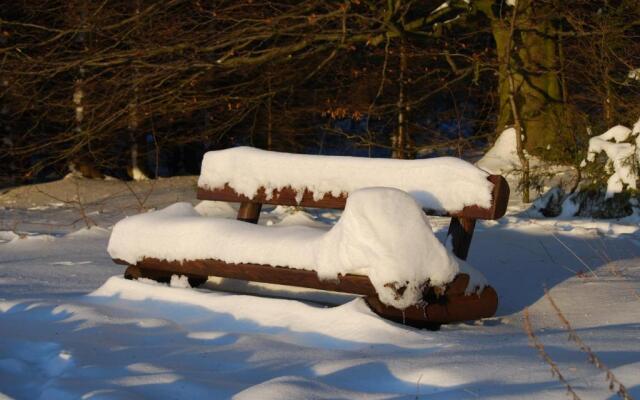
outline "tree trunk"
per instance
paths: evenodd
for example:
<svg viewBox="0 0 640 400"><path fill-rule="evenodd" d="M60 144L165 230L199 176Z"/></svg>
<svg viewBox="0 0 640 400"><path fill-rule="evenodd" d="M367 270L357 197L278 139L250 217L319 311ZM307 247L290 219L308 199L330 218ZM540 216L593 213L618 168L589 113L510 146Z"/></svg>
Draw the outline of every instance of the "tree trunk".
<svg viewBox="0 0 640 400"><path fill-rule="evenodd" d="M130 157L131 157L128 173L131 178L136 181L145 180L150 179L145 172L146 168L146 152L140 153L140 149L146 149L145 135L138 132L140 124L139 101L139 79L140 75L138 67L134 67L132 77L133 96L130 101L128 109L129 114L128 125L129 134L131 139ZM141 2L137 0L135 4L135 8L134 13L136 16L140 14ZM136 23L136 30L140 29L139 20Z"/></svg>
<svg viewBox="0 0 640 400"><path fill-rule="evenodd" d="M515 100L516 90L514 75L515 75L511 54L513 50L513 37L516 30L517 8L514 8L511 19L504 59L507 64L506 69L507 79L509 90L508 96L511 115L513 119L516 136L516 141L517 153L521 164L522 174L521 182L522 190L522 200L525 204L530 202L529 194L530 184L530 177L529 160L523 146L526 136L524 128L521 121L521 111Z"/></svg>
<svg viewBox="0 0 640 400"><path fill-rule="evenodd" d="M494 10L490 7L479 8L491 18L492 31L496 44L499 66L499 114L497 128L499 132L515 123L510 104L510 91L507 67L511 64L515 96L520 113L522 127L526 134L524 146L527 153L548 160L559 159L563 147L565 132L562 125L564 110L562 99L562 88L559 72L559 48L551 21L541 10L537 10L532 0L521 0L517 2L518 12L517 29L513 36L513 51L508 52L506 48L509 44L510 27L505 19L493 14ZM507 53L511 59L505 60Z"/></svg>
<svg viewBox="0 0 640 400"><path fill-rule="evenodd" d="M401 159L406 158L406 140L408 136L408 122L406 94L406 88L405 81L407 66L406 44L404 38L401 39L399 58L400 57L399 77L398 82L399 88L399 92L397 104L398 122L397 130L392 140L392 148L393 146L392 158Z"/></svg>

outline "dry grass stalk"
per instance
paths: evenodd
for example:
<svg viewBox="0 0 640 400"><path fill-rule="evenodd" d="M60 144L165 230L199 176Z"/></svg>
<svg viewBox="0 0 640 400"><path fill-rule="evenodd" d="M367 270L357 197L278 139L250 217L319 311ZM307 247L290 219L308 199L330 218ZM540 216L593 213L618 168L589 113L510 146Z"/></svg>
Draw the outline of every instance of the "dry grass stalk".
<svg viewBox="0 0 640 400"><path fill-rule="evenodd" d="M87 229L89 229L93 226L97 226L97 225L87 214L85 208L81 199L79 184L75 179L74 183L76 191L76 203L82 219L86 225Z"/></svg>
<svg viewBox="0 0 640 400"><path fill-rule="evenodd" d="M566 249L579 261L580 261L591 274L591 275L596 278L600 278L599 277L591 267L567 245L553 232L551 232L552 237L554 238Z"/></svg>
<svg viewBox="0 0 640 400"><path fill-rule="evenodd" d="M546 363L550 365L552 375L557 378L566 388L568 393L573 400L580 400L580 398L573 389L572 387L564 377L560 371L557 365L548 354L545 349L543 344L538 339L535 335L529 318L528 308L525 308L523 314L524 322L523 320L524 329L531 341L533 346L538 352L541 357Z"/></svg>
<svg viewBox="0 0 640 400"><path fill-rule="evenodd" d="M569 340L570 340L577 344L581 351L586 352L588 361L599 369L605 372L606 381L610 390L615 392L618 396L624 400L633 400L626 388L615 376L611 370L600 360L598 356L594 354L589 346L585 344L572 327L551 296L548 290L545 287L545 294L556 314L569 334Z"/></svg>
<svg viewBox="0 0 640 400"><path fill-rule="evenodd" d="M40 193L50 198L62 203L66 205L70 205L78 209L79 215L80 213L80 218L67 225L59 224L52 224L55 225L72 226L81 220L85 223L87 229L98 225L94 220L90 218L86 212L85 207L82 201L80 193L79 184L77 180L73 180L73 185L74 183L76 193L73 199L67 200L60 198L44 191L39 186L35 186L35 189ZM40 222L39 225L43 225Z"/></svg>
<svg viewBox="0 0 640 400"><path fill-rule="evenodd" d="M143 198L138 195L128 182L124 180L122 181L130 192L134 197L138 204L138 212L141 213L147 211L148 209L145 204L155 189L156 184L159 178L159 155L160 151L158 145L155 133L155 130L153 133L153 138L155 146L155 178L151 180L151 184L149 189L146 193Z"/></svg>
<svg viewBox="0 0 640 400"><path fill-rule="evenodd" d="M133 196L138 204L138 212L142 213L140 212L146 211L144 204L147 198L148 198L148 194L143 200L139 196L131 186L128 182L123 180L122 182L123 182L126 187ZM152 189L153 191L153 186Z"/></svg>

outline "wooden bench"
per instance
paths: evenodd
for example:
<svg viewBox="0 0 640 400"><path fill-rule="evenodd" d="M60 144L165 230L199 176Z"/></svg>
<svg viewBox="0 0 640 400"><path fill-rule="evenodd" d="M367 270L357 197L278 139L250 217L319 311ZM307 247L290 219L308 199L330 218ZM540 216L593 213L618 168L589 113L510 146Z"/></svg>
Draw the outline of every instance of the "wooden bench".
<svg viewBox="0 0 640 400"><path fill-rule="evenodd" d="M314 271L275 266L246 263L233 264L214 259L192 260L179 262L146 258L134 265L129 266L124 274L127 279L136 279L142 277L167 282L173 273L187 276L193 287L206 281L209 276L238 279L263 283L287 285L359 295L364 296L371 309L382 317L401 323L421 328L436 329L442 324L490 317L494 315L498 304L497 292L488 285L479 293L465 294L469 281L469 276L463 273L458 274L454 280L445 287L428 287L423 291L424 302L401 310L387 306L379 300L375 289L367 276L350 274L339 276L337 280L321 280ZM347 198L344 194L337 196L328 193L316 201L312 192L306 189L300 198L294 189L286 188L273 191L269 197L263 187L251 198L238 193L226 183L223 187L211 188L198 187L197 199L240 203L236 219L257 224L263 204L335 209L344 209ZM491 175L487 179L493 184L491 208L484 208L473 205L454 212L423 210L429 215L451 217L448 235L455 255L462 260L467 258L475 226L476 220L495 220L503 216L506 210L509 194L509 187L503 176ZM122 264L128 264L118 260L113 260Z"/></svg>

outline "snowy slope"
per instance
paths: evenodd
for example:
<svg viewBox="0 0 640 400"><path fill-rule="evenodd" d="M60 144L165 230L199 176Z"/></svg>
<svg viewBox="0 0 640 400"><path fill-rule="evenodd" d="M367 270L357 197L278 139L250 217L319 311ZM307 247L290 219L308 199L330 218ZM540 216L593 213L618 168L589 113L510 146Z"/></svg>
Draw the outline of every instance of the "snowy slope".
<svg viewBox="0 0 640 400"><path fill-rule="evenodd" d="M586 355L571 341L544 294L545 285L578 334L636 397L640 397L640 236L637 221L544 220L531 217L521 205L514 203L501 221L479 223L468 261L485 274L500 296L498 317L478 322L444 326L440 332L418 331L385 321L372 314L361 299L345 296L332 299L342 304L336 307L280 298L261 297L209 290L217 285L210 281L205 289L185 289L177 279L172 287L151 282L132 282L120 278L124 268L111 262L105 250L112 224L126 214L136 213L140 204L128 190L112 196L104 186L104 195L86 201L85 211L100 227L86 230L77 205L57 203L46 196L26 199L11 192L0 197L0 318L0 397L23 399L135 399L139 398L338 399L478 399L565 399L565 390L533 349L522 326L524 308L528 308L534 332L576 392L584 399L617 398L607 387L604 373L588 363ZM177 201L193 201L193 180L159 182L147 200L155 208ZM309 214L280 208L263 212L263 221L271 225L299 220L309 224L332 223L339 215L325 211ZM197 207L216 215L232 216L234 209L210 203ZM445 219L431 218L431 223L441 241L447 229ZM279 296L285 291L262 287L257 290ZM146 181L133 188L144 193ZM237 283L234 288L250 289L251 285Z"/></svg>

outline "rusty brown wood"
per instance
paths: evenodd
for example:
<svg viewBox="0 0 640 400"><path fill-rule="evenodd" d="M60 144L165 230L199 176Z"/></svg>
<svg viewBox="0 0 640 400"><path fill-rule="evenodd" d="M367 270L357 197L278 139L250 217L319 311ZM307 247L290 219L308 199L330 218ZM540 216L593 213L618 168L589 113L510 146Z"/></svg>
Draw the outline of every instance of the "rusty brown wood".
<svg viewBox="0 0 640 400"><path fill-rule="evenodd" d="M172 275L172 273L165 271L159 271L141 268L137 265L133 265L128 267L125 271L124 275L125 279L134 280L141 278L145 278L154 280L158 282L169 283Z"/></svg>
<svg viewBox="0 0 640 400"><path fill-rule="evenodd" d="M145 278L164 283L170 283L171 277L174 273L170 271L149 269L147 268L142 268L136 265L137 266L129 266L125 271L124 275L125 279L134 279ZM187 276L190 286L195 287L202 285L207 281L207 277L185 273L181 275Z"/></svg>
<svg viewBox="0 0 640 400"><path fill-rule="evenodd" d="M258 222L262 205L261 203L249 202L242 202L238 211L236 220L239 220L255 224Z"/></svg>
<svg viewBox="0 0 640 400"><path fill-rule="evenodd" d="M434 329L439 324L467 321L490 317L495 314L498 304L497 292L491 287L486 286L480 293L467 296L463 294L453 295L445 294L435 301L414 305L402 310L385 305L375 296L367 297L366 301L369 306L376 314L399 323L421 328Z"/></svg>
<svg viewBox="0 0 640 400"><path fill-rule="evenodd" d="M494 185L492 193L492 205L490 214L491 214L493 220L498 219L505 215L507 209L510 193L510 188L507 181L503 176L499 175L490 175L488 178Z"/></svg>
<svg viewBox="0 0 640 400"><path fill-rule="evenodd" d="M475 219L456 217L452 217L450 223L447 235L451 237L453 247L452 252L459 258L463 260L467 258L472 239L476 221Z"/></svg>
<svg viewBox="0 0 640 400"><path fill-rule="evenodd" d="M264 188L260 188L254 198L249 198L237 192L227 184L221 188L208 189L199 187L197 194L198 199L234 202L242 202L267 204L311 207L337 209L344 209L347 197L344 193L336 197L329 193L325 194L321 199L315 200L311 191L306 189L299 203L296 199L297 195L296 191L289 187L274 191L269 197ZM484 208L476 206L468 206L458 211L424 210L431 215L437 215L477 219L498 219L503 216L506 211L509 194L509 187L505 179L498 175L491 175L487 178L494 184L492 192L492 204L490 208Z"/></svg>
<svg viewBox="0 0 640 400"><path fill-rule="evenodd" d="M289 285L324 290L349 293L360 295L375 295L376 292L368 277L360 275L354 275L348 274L336 280L320 280L315 271L246 263L234 264L212 259L181 261L169 261L150 258L146 258L137 264L138 267L158 271L164 271L177 274L200 276L213 276L274 284Z"/></svg>
<svg viewBox="0 0 640 400"><path fill-rule="evenodd" d="M327 192L321 200L314 200L312 192L306 189L299 203L296 199L298 193L290 187L286 187L280 190L277 189L272 192L271 196L267 196L266 192L264 188L260 188L254 197L250 198L238 193L226 183L225 186L221 188L208 189L199 187L197 193L198 199L205 200L213 200L231 202L252 202L266 204L311 207L337 209L344 209L347 197L343 195L336 197Z"/></svg>
<svg viewBox="0 0 640 400"><path fill-rule="evenodd" d="M287 285L354 294L365 296L368 303L374 312L386 318L420 328L433 328L441 324L477 319L492 316L497 309L497 296L492 288L486 287L479 295L473 294L469 296L464 295L469 279L468 275L460 274L444 288L436 288L426 287L424 295L424 303L401 310L387 306L380 302L374 287L367 276L347 274L335 280L320 280L314 271L254 264L232 264L210 259L179 262L146 258L135 266L130 266L125 273L125 278L134 279L142 277L167 282L172 274L186 275L191 282L201 282L206 276L213 276L276 284Z"/></svg>

